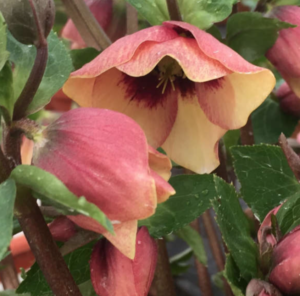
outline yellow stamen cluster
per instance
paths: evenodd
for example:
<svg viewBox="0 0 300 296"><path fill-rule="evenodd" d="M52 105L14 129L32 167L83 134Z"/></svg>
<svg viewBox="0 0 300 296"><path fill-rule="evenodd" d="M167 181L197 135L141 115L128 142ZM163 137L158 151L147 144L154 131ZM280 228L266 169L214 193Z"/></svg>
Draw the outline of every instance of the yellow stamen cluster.
<svg viewBox="0 0 300 296"><path fill-rule="evenodd" d="M158 79L159 81L158 85L155 87L159 88L162 84L163 85L162 89L162 93L163 95L165 91L168 83L169 81L173 90L174 91L175 91L175 87L174 82L176 78L176 77L180 77L185 78L185 74L180 66L177 61L172 58L168 56L166 56L158 63L159 77Z"/></svg>

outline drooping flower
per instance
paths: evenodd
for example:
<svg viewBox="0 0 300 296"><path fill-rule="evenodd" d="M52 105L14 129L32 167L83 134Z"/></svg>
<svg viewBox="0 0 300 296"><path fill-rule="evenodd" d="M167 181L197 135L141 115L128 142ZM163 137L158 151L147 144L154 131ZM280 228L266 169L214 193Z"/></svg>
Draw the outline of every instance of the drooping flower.
<svg viewBox="0 0 300 296"><path fill-rule="evenodd" d="M142 227L138 232L136 242L136 253L134 259L131 260L122 254L122 253L106 240L100 240L95 246L92 254L90 263L91 275L91 281L98 296L147 296L154 276L157 258L157 246L154 239L151 238L146 227Z"/></svg>
<svg viewBox="0 0 300 296"><path fill-rule="evenodd" d="M300 295L300 280L299 282L300 269L300 225L293 230L282 238L278 244L275 247L273 251L272 262L272 268L269 277L269 281L274 285L280 289L284 294L291 295Z"/></svg>
<svg viewBox="0 0 300 296"><path fill-rule="evenodd" d="M283 111L289 114L293 115L297 117L300 117L300 100L298 96L294 93L286 82L285 81L278 89L275 94L279 99L280 106Z"/></svg>
<svg viewBox="0 0 300 296"><path fill-rule="evenodd" d="M149 147L145 136L141 128L131 119L123 114L108 110L88 108L80 108L66 112L56 121L48 126L43 133L43 138L40 143L40 147L34 155L34 164L55 175L77 196L84 196L88 201L93 203L101 209L114 224L115 235L109 234L97 221L82 215L68 216L69 219L82 228L101 233L124 254L130 258L134 258L137 220L146 218L154 214L157 203L165 200L171 195L175 193L173 188L166 182L170 176L171 163L167 157Z"/></svg>
<svg viewBox="0 0 300 296"><path fill-rule="evenodd" d="M277 69L293 91L300 98L300 54L299 50L300 42L300 8L297 6L288 6L280 6L276 7L270 12L270 16L277 18L282 21L297 25L297 27L280 30L279 35L273 47L267 52L266 56L272 63Z"/></svg>
<svg viewBox="0 0 300 296"><path fill-rule="evenodd" d="M125 37L117 41L104 51L95 59L71 75L64 87L64 92L81 106L105 108L121 112L129 116L139 123L145 132L151 146L156 148L161 146L175 162L198 173L208 173L219 165L217 148L218 142L227 130L239 128L246 124L249 114L261 104L274 87L275 79L271 71L257 67L247 62L235 52L217 40L209 34L187 23L169 21L160 26L155 26Z"/></svg>
<svg viewBox="0 0 300 296"><path fill-rule="evenodd" d="M91 11L95 18L103 29L109 36L110 40L114 41L123 36L124 36L125 32L126 25L125 12L124 8L120 7L122 4L116 3L112 0L85 0L85 2ZM71 48L76 49L85 48L86 44L77 29L75 25L71 19L69 19L63 29L61 35L62 37L71 41ZM115 10L113 7L117 6Z"/></svg>

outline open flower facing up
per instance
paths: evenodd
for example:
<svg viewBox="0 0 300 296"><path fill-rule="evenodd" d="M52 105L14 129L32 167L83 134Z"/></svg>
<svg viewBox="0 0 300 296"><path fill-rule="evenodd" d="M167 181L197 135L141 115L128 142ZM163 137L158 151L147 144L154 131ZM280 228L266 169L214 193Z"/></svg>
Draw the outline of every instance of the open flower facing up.
<svg viewBox="0 0 300 296"><path fill-rule="evenodd" d="M297 96L300 97L300 54L299 50L300 42L300 7L296 6L292 6L280 6L276 7L271 11L270 16L277 18L282 21L297 25L297 27L280 30L279 35L276 42L272 48L267 52L266 56L278 70L284 79L286 80L290 87Z"/></svg>
<svg viewBox="0 0 300 296"><path fill-rule="evenodd" d="M92 254L90 263L91 275L91 280L97 295L102 296L147 296L154 276L157 258L157 246L155 240L151 238L146 227L142 227L137 233L136 246L136 253L133 261L126 257L110 243L105 240L100 240L95 246Z"/></svg>
<svg viewBox="0 0 300 296"><path fill-rule="evenodd" d="M97 222L91 218L81 215L67 217L82 228L101 233L125 255L130 258L134 258L137 227L137 220L146 218L152 215L155 211L157 203L165 201L169 196L175 193L173 188L167 182L170 176L171 163L167 157L148 146L146 138L141 128L131 119L123 114L104 109L80 108L66 112L56 121L48 126L43 132L43 138L39 144L33 160L35 165L55 175L77 196L84 196L87 200L100 208L114 224L115 236L109 233Z"/></svg>
<svg viewBox="0 0 300 296"><path fill-rule="evenodd" d="M249 114L261 104L274 87L275 79L271 71L257 67L247 62L235 52L217 40L209 34L187 23L170 21L165 23L161 26L155 26L138 32L118 40L91 62L72 74L64 87L64 92L81 106L105 108L121 112L129 116L139 123L145 132L151 146L156 148L161 146L175 162L198 173L209 173L219 165L217 149L218 142L227 130L239 128L246 124Z"/></svg>

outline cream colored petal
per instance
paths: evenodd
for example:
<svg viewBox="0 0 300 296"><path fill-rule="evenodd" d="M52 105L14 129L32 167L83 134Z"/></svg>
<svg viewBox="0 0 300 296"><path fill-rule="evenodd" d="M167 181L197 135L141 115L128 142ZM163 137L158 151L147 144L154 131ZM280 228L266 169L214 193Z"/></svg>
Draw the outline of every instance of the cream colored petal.
<svg viewBox="0 0 300 296"><path fill-rule="evenodd" d="M178 99L178 112L176 120L172 130L169 136L162 146L170 158L180 165L193 171L200 174L209 173L215 169L219 165L218 154L218 140L225 134L226 130L210 122L200 107L196 96L188 99Z"/></svg>

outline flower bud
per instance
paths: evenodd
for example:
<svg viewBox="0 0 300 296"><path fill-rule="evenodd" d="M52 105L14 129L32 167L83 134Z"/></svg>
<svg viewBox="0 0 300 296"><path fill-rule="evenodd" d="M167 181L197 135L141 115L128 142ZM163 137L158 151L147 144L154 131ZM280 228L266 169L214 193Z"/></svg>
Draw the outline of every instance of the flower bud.
<svg viewBox="0 0 300 296"><path fill-rule="evenodd" d="M92 254L90 264L92 283L97 294L103 296L116 296L120 295L125 296L147 296L154 276L157 258L157 246L154 239L151 238L146 227L142 227L138 232L136 242L136 254L133 261L126 257L111 244L105 240L100 240L99 242L95 247Z"/></svg>
<svg viewBox="0 0 300 296"><path fill-rule="evenodd" d="M68 240L76 234L77 230L76 226L71 220L64 216L59 216L61 217L56 218L53 222L49 224L49 229L52 235L54 240L64 242L68 241Z"/></svg>
<svg viewBox="0 0 300 296"><path fill-rule="evenodd" d="M300 98L300 55L299 48L300 28L300 7L296 6L278 6L271 11L270 16L278 19L282 21L290 23L295 25L298 27L280 30L278 39L272 48L267 52L266 56L272 63L277 69L293 91Z"/></svg>
<svg viewBox="0 0 300 296"><path fill-rule="evenodd" d="M268 283L261 280L256 279L252 279L249 283L246 290L246 296L281 296L282 294L272 285Z"/></svg>
<svg viewBox="0 0 300 296"><path fill-rule="evenodd" d="M20 42L24 44L33 44L37 46L44 42L53 26L54 22L55 14L55 8L53 0L21 0L0 0L0 9L6 21L9 30L14 37Z"/></svg>
<svg viewBox="0 0 300 296"><path fill-rule="evenodd" d="M279 98L280 102L280 106L283 111L289 114L293 115L297 117L300 117L300 99L290 88L287 83L283 83L278 89L275 94Z"/></svg>
<svg viewBox="0 0 300 296"><path fill-rule="evenodd" d="M300 283L299 279L300 269L300 227L298 226L291 232L284 236L282 240L277 244L273 250L272 263L272 267L269 278L269 281L279 289L285 294L292 295L300 295Z"/></svg>

